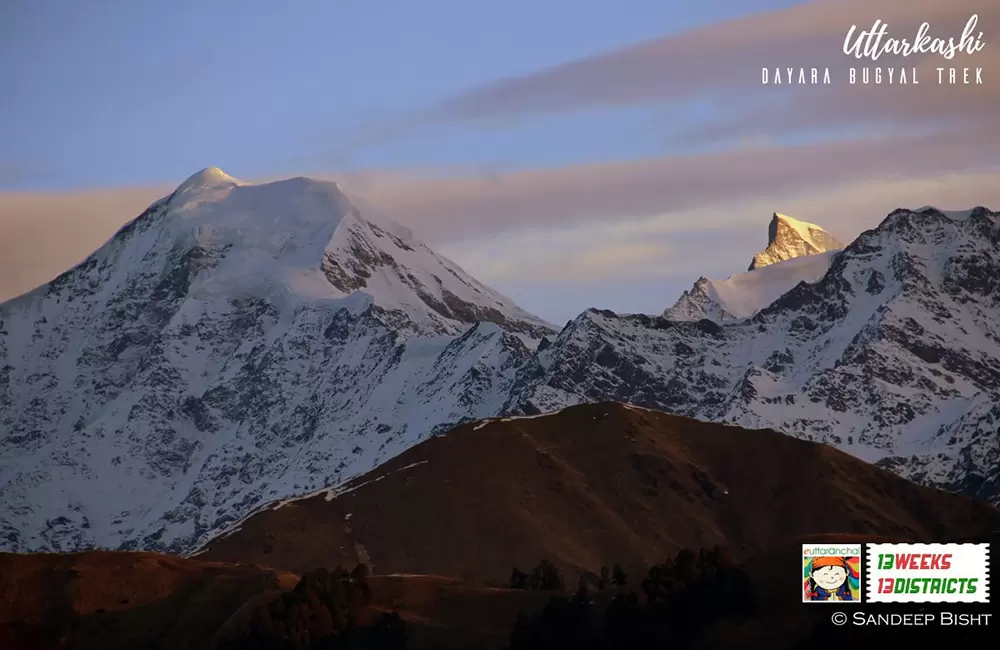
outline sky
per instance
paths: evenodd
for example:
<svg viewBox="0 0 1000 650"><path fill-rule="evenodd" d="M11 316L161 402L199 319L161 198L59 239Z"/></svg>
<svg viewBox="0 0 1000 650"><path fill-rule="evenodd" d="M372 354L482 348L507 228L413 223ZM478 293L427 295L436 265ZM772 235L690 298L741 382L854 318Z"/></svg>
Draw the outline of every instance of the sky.
<svg viewBox="0 0 1000 650"><path fill-rule="evenodd" d="M0 6L0 301L31 289L78 262L151 202L203 167L216 166L248 181L306 175L337 180L352 194L410 228L424 241L527 309L558 324L589 307L658 314L700 276L723 277L742 271L766 241L767 223L775 210L818 223L847 242L897 207L961 209L983 204L1000 210L1000 154L993 134L1000 132L1000 51L992 42L1000 32L1000 4L993 0L708 0L682 3L659 0L510 0L506 2L313 0L223 2L214 0L159 2L12 0ZM985 48L947 60L939 54L885 55L876 61L850 58L842 49L848 28L867 29L879 18L891 36L911 38L925 20L931 36L958 38L973 13ZM830 85L762 84L762 68L814 67L831 72ZM848 67L915 71L919 84L849 85ZM937 67L980 68L984 84L937 84Z"/></svg>

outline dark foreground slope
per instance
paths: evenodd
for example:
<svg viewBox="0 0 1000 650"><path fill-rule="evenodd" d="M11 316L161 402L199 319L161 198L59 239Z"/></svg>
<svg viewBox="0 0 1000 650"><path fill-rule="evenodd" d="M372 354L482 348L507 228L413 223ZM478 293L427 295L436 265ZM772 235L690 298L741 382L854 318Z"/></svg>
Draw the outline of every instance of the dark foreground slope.
<svg viewBox="0 0 1000 650"><path fill-rule="evenodd" d="M152 553L94 552L67 554L0 554L0 647L6 650L87 649L99 650L200 649L242 608L268 598L294 585L298 577L268 568L193 561Z"/></svg>
<svg viewBox="0 0 1000 650"><path fill-rule="evenodd" d="M283 646L256 645L246 635L257 613L270 610L272 617L317 630L323 622L298 612L276 613L273 605L287 597L299 577L256 566L223 565L145 553L88 552L76 554L0 555L0 646L5 650L217 650ZM990 627L928 627L922 628L833 626L829 615L836 610L874 613L955 611L997 613L996 605L975 606L935 605L806 605L798 601L798 583L789 576L798 570L801 550L790 543L740 564L739 571L750 577L750 618L720 618L692 644L670 634L669 647L726 650L785 650L881 646L908 640L980 641L989 637ZM370 626L393 612L400 616L404 644L359 644L357 650L408 648L412 650L504 650L512 640L521 615L550 611L557 592L482 587L439 576L375 576L366 579L372 594L357 619L359 625ZM640 575L633 575L629 587L588 592L590 631L583 638L597 638L614 599L638 593L637 608L643 609L646 599ZM578 631L572 625L556 633L548 647L592 647L568 642ZM844 535L813 538L817 541L859 541ZM622 628L620 619L615 638L628 636L629 624ZM654 645L615 645L620 650ZM992 535L993 549L997 551L998 536Z"/></svg>
<svg viewBox="0 0 1000 650"><path fill-rule="evenodd" d="M573 582L576 571L594 571L617 562L637 574L680 549L726 544L737 561L751 559L805 535L828 533L879 534L926 540L975 535L1000 528L1000 511L982 502L916 485L830 447L767 431L749 431L610 403L572 407L547 416L496 420L466 425L425 442L349 484L333 499L324 494L280 504L249 517L235 532L211 542L197 559L266 564L298 573L319 566L370 564L376 573L427 573L461 577L477 582L507 579L513 566L528 569L544 557L556 562Z"/></svg>
<svg viewBox="0 0 1000 650"><path fill-rule="evenodd" d="M301 577L263 567L198 561L150 553L92 551L72 554L0 554L0 647L4 650L203 650L255 646L227 645L234 639L244 639L249 623L259 611L269 609L295 588ZM397 612L404 622L408 648L482 650L504 648L519 612L541 610L551 593L464 585L460 580L435 576L372 576L367 579L372 598L353 619L361 626L371 626L389 612ZM306 621L305 625L319 627L316 621Z"/></svg>

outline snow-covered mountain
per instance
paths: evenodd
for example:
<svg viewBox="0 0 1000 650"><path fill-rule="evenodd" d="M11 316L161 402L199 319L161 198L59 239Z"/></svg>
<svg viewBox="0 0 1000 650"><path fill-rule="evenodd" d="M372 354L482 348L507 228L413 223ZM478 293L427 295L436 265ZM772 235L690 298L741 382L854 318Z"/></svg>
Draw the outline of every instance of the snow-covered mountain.
<svg viewBox="0 0 1000 650"><path fill-rule="evenodd" d="M720 323L752 316L801 282L812 283L817 282L826 274L834 257L840 251L833 251L792 258L753 270L733 275L725 280L713 280L703 277L696 281L691 290L685 291L673 306L664 311L663 317L669 320L687 321L705 319Z"/></svg>
<svg viewBox="0 0 1000 650"><path fill-rule="evenodd" d="M555 331L427 248L402 227L362 216L335 184L300 178L262 185L246 185L213 168L197 173L126 226L87 260L48 284L0 306L0 504L0 545L6 550L67 550L90 546L182 550L207 538L263 501L290 496L339 482L390 457L443 427L495 414L507 398L516 374L542 336Z"/></svg>
<svg viewBox="0 0 1000 650"><path fill-rule="evenodd" d="M526 367L506 409L513 414L545 412L584 402L609 399L752 428L771 428L805 438L827 442L864 459L882 464L908 477L1000 502L1000 215L983 208L948 214L929 207L918 211L898 210L829 259L829 270L815 283L802 282L751 317L718 324L707 318L685 322L640 315L620 316L608 311L589 310L567 325Z"/></svg>
<svg viewBox="0 0 1000 650"><path fill-rule="evenodd" d="M815 224L797 220L784 214L774 213L768 229L768 245L764 250L756 254L748 268L749 271L794 258L842 249L844 245L821 227Z"/></svg>
<svg viewBox="0 0 1000 650"><path fill-rule="evenodd" d="M335 487L455 423L504 415L537 413L583 402L613 400L824 441L909 477L1000 501L1000 250L1000 216L983 208L961 213L898 210L842 251L790 260L705 286L705 294L735 318L681 320L589 310L558 333L427 248L402 227L360 211L335 185L301 178L250 186L211 169L198 173L126 226L88 259L47 285L0 306L0 547L4 550L70 550L88 546L188 552L265 503Z"/></svg>

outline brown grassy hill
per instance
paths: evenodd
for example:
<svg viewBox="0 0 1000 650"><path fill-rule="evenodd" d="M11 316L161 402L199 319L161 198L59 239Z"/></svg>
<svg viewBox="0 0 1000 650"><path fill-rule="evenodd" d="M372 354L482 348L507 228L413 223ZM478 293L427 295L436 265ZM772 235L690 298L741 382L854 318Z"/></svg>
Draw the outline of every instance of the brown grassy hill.
<svg viewBox="0 0 1000 650"><path fill-rule="evenodd" d="M321 566L370 564L377 573L429 573L482 581L506 580L513 566L528 569L545 556L563 567L573 584L575 571L592 571L619 561L633 575L682 548L727 544L737 560L749 559L801 536L820 533L873 534L932 540L1000 529L1000 511L986 504L913 484L828 446L806 442L770 431L751 431L608 403L573 407L556 414L463 425L444 436L430 439L353 482L335 499L320 495L265 509L246 520L235 532L211 542L198 559L267 564L297 573Z"/></svg>
<svg viewBox="0 0 1000 650"><path fill-rule="evenodd" d="M241 608L294 586L297 576L257 566L239 566L187 560L152 553L92 552L69 554L0 554L0 648L7 650L38 650L70 648L77 650L151 650L155 648L204 649L207 642Z"/></svg>

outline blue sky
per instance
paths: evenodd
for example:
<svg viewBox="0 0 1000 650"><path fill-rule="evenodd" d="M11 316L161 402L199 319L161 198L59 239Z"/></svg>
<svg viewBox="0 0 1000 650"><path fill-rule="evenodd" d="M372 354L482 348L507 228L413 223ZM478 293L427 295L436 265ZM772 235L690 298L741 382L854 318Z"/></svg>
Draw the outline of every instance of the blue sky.
<svg viewBox="0 0 1000 650"><path fill-rule="evenodd" d="M500 3L453 0L410 1L313 0L278 3L262 0L235 3L216 0L157 2L14 0L0 8L0 74L11 91L0 105L0 164L10 172L0 181L6 189L69 188L176 181L206 165L217 164L237 175L250 176L349 167L471 166L492 169L545 166L661 154L665 146L649 133L665 131L652 106L597 110L520 120L512 126L485 128L450 125L424 129L395 141L354 150L348 145L374 123L394 119L495 79L533 73L537 70L741 14L793 4L785 0L723 0L677 3L660 0L516 0ZM701 111L694 104L683 119L696 123Z"/></svg>
<svg viewBox="0 0 1000 650"><path fill-rule="evenodd" d="M1000 207L1000 152L990 135L1000 130L1000 49L991 44L1000 32L1000 2L990 0L706 0L700 3L659 0L509 0L503 3L462 0L337 0L241 1L9 0L0 8L0 301L35 287L82 259L143 208L203 166L217 166L246 181L305 174L334 180L530 311L560 324L590 306L656 314L701 276L721 278L742 271L765 242L771 212L780 211L822 225L846 242L898 207ZM974 12L988 47L981 53L947 62L934 55L879 58L879 65L915 68L921 85L849 86L846 66L871 65L845 56L841 49L847 29L883 20L894 37L912 37L921 22L930 22L932 36L956 37ZM762 85L761 67L831 67L831 86ZM943 86L932 82L940 65L983 66L985 86Z"/></svg>

